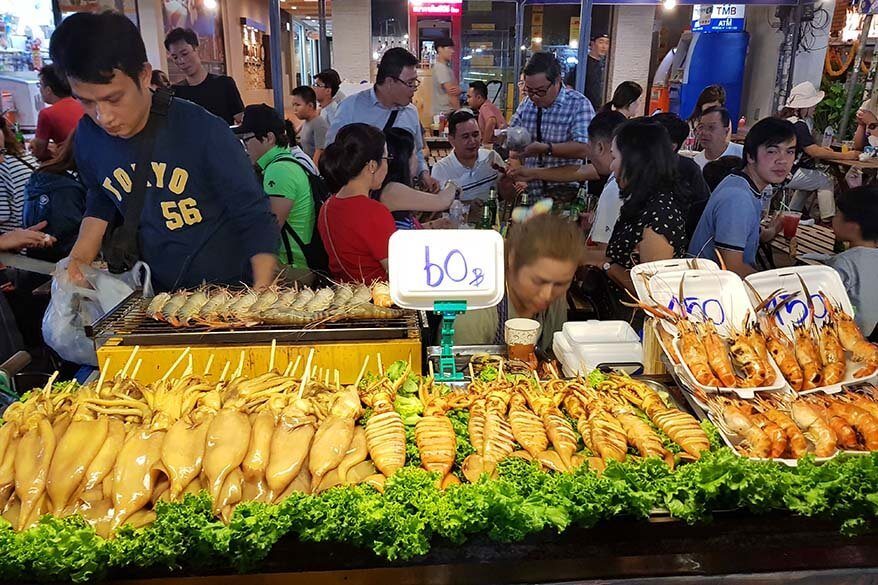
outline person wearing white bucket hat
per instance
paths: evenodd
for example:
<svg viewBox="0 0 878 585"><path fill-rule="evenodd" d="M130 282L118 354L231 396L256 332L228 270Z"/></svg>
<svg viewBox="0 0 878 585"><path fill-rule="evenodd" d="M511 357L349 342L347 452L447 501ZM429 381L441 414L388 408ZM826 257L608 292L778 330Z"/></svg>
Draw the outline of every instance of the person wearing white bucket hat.
<svg viewBox="0 0 878 585"><path fill-rule="evenodd" d="M811 82L805 81L792 88L787 103L778 116L793 123L796 130L799 158L793 169L792 177L785 187L799 191L793 198L790 205L792 210L803 211L810 191L816 191L821 222L830 222L835 213L834 183L829 175L816 168L816 160L856 160L860 152L854 151L839 153L815 143L813 135L813 115L817 105L825 98L825 92L817 90Z"/></svg>

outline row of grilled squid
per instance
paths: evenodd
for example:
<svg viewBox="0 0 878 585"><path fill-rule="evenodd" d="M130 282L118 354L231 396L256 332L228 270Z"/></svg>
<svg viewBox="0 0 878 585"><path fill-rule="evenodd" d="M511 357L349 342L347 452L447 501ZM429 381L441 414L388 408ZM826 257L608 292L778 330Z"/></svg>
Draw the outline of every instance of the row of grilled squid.
<svg viewBox="0 0 878 585"><path fill-rule="evenodd" d="M612 375L592 389L582 380L565 380L557 378L544 382L537 380L496 381L491 383L473 382L470 394L476 397L470 407L469 438L476 451L463 462L462 470L467 479L474 481L483 473L493 474L498 463L507 457L515 456L538 462L543 468L561 472L572 471L586 464L600 472L609 460L624 461L632 450L642 457L658 457L672 467L676 460L656 428L681 447L685 458L695 460L710 447L709 439L695 418L681 410L668 406L658 393L646 384L622 375Z"/></svg>
<svg viewBox="0 0 878 585"><path fill-rule="evenodd" d="M216 516L227 522L238 504L248 501L278 503L295 492L315 494L339 485L367 484L382 492L385 480L406 463L406 429L393 403L410 370L393 380L384 375L362 382L365 364L356 383L346 387L312 370L309 359L302 376L296 376L299 360L282 373L273 370L251 379L224 369L218 383L188 370L179 379L165 378L145 386L124 375L78 387L71 385L53 389L50 383L7 409L0 431L0 513L19 531L34 525L43 514L83 516L101 536L110 537L123 525L144 526L155 520L158 501L179 501L188 493L208 492ZM469 408L469 437L476 452L467 458L460 469L467 480L476 481L507 456L520 456L537 461L546 469L570 471L587 461L599 470L606 459L625 460L630 446L644 457L660 457L672 465L675 460L654 428L660 429L693 459L710 446L706 436L692 416L667 406L651 388L627 377L613 376L596 389L581 381L505 379L490 383L474 382L463 392L432 384L432 377L420 379L419 394L425 412L413 428L422 467L437 474L442 489L461 480L453 471L458 442L447 412L452 409ZM371 415L361 424L365 406L372 408ZM575 426L560 409L562 403ZM579 449L579 436L588 452Z"/></svg>

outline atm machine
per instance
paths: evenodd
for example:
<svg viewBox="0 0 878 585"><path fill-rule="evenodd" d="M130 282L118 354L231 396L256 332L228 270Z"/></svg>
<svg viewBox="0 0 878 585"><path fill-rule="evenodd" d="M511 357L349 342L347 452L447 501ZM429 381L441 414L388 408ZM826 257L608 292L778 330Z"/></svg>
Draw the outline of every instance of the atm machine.
<svg viewBox="0 0 878 585"><path fill-rule="evenodd" d="M460 62L465 53L461 44L462 12L462 0L410 0L409 5L409 50L420 59L419 74L421 85L415 97L415 102L419 110L422 125L429 129L433 124L431 113L432 89L432 75L431 66L435 61L436 52L435 41L441 38L448 37L453 40L456 51L452 64L456 78L460 80Z"/></svg>
<svg viewBox="0 0 878 585"><path fill-rule="evenodd" d="M692 30L682 36L675 53L670 75L670 109L685 119L691 115L702 89L713 84L720 84L725 88L727 96L726 107L730 114L734 131L736 131L741 108L742 89L749 38L749 33L744 31L744 5L695 5L693 9Z"/></svg>

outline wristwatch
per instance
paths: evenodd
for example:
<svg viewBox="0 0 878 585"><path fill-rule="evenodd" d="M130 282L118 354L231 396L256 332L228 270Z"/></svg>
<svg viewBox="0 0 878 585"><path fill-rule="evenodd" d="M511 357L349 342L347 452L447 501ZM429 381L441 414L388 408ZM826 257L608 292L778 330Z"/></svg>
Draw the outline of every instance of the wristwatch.
<svg viewBox="0 0 878 585"><path fill-rule="evenodd" d="M606 273L609 271L612 265L612 263L610 262L605 262L602 266L602 270Z"/></svg>
<svg viewBox="0 0 878 585"><path fill-rule="evenodd" d="M546 155L548 156L552 156L553 150L552 144L551 143L547 143L547 148Z"/></svg>

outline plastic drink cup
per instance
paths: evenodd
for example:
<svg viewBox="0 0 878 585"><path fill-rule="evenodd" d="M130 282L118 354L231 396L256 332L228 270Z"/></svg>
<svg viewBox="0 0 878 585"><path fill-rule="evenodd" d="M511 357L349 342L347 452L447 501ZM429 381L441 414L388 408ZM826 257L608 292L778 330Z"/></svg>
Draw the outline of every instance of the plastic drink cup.
<svg viewBox="0 0 878 585"><path fill-rule="evenodd" d="M801 217L801 212L787 211L782 214L781 218L784 238L789 239L793 238L796 234Z"/></svg>
<svg viewBox="0 0 878 585"><path fill-rule="evenodd" d="M509 359L515 359L523 361L529 364L534 369L539 365L535 353L535 347L540 335L541 326L539 322L531 319L516 318L505 321L505 339L507 346L507 354Z"/></svg>

